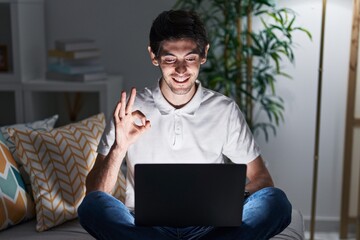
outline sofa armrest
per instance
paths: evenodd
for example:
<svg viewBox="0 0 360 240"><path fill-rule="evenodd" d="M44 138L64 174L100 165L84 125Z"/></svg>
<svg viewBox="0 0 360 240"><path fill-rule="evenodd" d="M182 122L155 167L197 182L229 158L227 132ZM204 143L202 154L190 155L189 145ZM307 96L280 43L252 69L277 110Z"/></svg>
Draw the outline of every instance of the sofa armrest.
<svg viewBox="0 0 360 240"><path fill-rule="evenodd" d="M292 212L292 219L290 224L284 231L272 238L270 239L273 240L288 240L286 239L293 240L303 240L305 239L304 235L305 231L304 220L303 222L303 217L300 211L298 210L293 209Z"/></svg>

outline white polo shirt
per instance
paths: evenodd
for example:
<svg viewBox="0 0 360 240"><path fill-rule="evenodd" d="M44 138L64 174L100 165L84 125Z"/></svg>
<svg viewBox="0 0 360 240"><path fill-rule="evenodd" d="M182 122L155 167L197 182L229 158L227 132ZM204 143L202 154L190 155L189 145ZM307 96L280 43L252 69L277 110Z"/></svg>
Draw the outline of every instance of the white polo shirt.
<svg viewBox="0 0 360 240"><path fill-rule="evenodd" d="M227 156L231 160L236 163L247 163L253 160L260 155L260 150L253 137L240 110L235 102L231 99L221 94L202 87L199 81L196 81L198 87L196 93L190 102L180 109L177 109L170 105L163 96L158 85L151 89L145 88L143 92L137 94L133 110L139 110L150 120L151 128L144 133L134 144L129 147L126 157L127 169L127 176L126 199L125 204L130 210L134 210L134 165L138 163L224 163L223 155ZM115 131L113 120L112 118L105 130L97 150L101 155L107 155L114 141Z"/></svg>

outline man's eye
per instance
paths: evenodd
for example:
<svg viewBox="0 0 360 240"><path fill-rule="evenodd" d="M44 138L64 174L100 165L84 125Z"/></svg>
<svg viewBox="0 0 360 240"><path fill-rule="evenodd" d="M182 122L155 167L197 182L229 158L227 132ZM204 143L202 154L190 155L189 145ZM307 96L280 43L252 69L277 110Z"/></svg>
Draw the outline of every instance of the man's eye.
<svg viewBox="0 0 360 240"><path fill-rule="evenodd" d="M165 59L164 61L169 64L172 63L173 63L177 60L173 59Z"/></svg>
<svg viewBox="0 0 360 240"><path fill-rule="evenodd" d="M186 61L191 62L195 61L197 59L195 58L187 58Z"/></svg>

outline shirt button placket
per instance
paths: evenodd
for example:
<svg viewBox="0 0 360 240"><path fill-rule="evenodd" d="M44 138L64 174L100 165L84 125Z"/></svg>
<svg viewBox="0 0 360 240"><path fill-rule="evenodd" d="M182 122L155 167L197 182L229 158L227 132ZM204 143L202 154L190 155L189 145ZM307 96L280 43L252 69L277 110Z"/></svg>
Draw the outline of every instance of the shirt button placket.
<svg viewBox="0 0 360 240"><path fill-rule="evenodd" d="M182 144L183 131L181 117L177 114L175 114L175 117L174 122L175 120L174 129L175 135L174 144L174 148L180 148L180 147Z"/></svg>

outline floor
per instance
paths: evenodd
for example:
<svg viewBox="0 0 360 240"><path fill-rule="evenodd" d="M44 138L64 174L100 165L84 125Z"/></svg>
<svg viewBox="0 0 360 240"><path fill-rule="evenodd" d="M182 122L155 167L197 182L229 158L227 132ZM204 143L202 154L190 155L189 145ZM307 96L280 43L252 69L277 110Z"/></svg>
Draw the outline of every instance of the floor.
<svg viewBox="0 0 360 240"><path fill-rule="evenodd" d="M335 232L326 233L322 232L317 232L314 237L315 239L316 240L355 240L355 236L349 234L349 238L345 239L340 239L339 237L339 233ZM311 237L310 236L309 232L305 232L305 239L307 240Z"/></svg>

